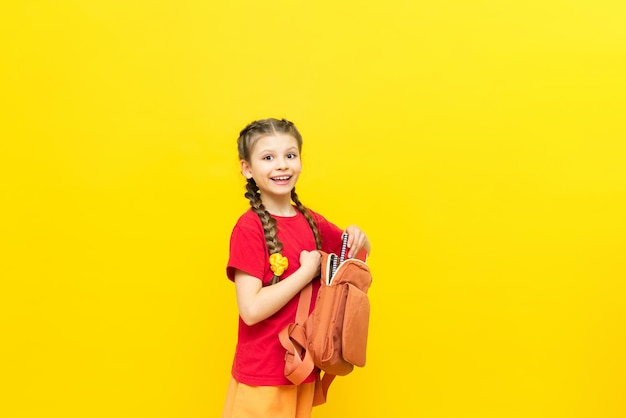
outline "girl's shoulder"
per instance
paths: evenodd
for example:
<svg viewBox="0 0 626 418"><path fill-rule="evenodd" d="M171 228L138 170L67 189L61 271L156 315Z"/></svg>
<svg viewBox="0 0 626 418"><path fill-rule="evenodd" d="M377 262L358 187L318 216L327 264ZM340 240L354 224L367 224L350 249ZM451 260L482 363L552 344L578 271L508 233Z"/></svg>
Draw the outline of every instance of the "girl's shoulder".
<svg viewBox="0 0 626 418"><path fill-rule="evenodd" d="M247 229L256 229L261 228L262 230L262 225L260 220L258 216L252 209L249 209L241 215L238 219L234 227L234 229L242 228Z"/></svg>
<svg viewBox="0 0 626 418"><path fill-rule="evenodd" d="M338 235L340 238L342 231L342 229L338 227L335 223L329 220L321 214L310 209L307 209L313 218L321 234L326 237L330 236L334 237Z"/></svg>
<svg viewBox="0 0 626 418"><path fill-rule="evenodd" d="M324 217L319 213L309 207L307 207L307 211L317 220L318 219L324 219Z"/></svg>
<svg viewBox="0 0 626 418"><path fill-rule="evenodd" d="M307 209L316 222L328 222L328 220L321 214L309 208L307 208Z"/></svg>

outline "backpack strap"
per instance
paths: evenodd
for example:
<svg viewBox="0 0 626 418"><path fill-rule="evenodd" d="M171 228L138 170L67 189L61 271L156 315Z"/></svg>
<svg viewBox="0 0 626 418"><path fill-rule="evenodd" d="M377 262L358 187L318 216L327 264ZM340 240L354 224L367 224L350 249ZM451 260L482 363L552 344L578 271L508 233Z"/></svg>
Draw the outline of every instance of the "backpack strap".
<svg viewBox="0 0 626 418"><path fill-rule="evenodd" d="M308 377L315 367L312 355L307 348L307 341L304 327L303 326L308 317L312 300L312 284L310 283L301 290L298 305L295 322L284 328L279 334L279 338L282 345L286 350L285 359L285 375L293 384L300 384ZM328 390L336 375L323 372L323 378L320 373L316 378L313 405L314 407L326 403ZM356 257L364 261L366 257L366 253L362 250ZM324 267L327 254L322 252L322 265ZM324 269L322 269L322 279L325 279Z"/></svg>
<svg viewBox="0 0 626 418"><path fill-rule="evenodd" d="M293 384L299 384L307 378L313 370L315 366L311 354L306 348L306 337L303 325L309 314L310 306L312 299L312 286L310 282L300 293L295 323L290 324L279 333L279 338L281 343L286 350L285 359L285 375ZM335 375L324 373L323 379L318 375L315 386L313 405L317 406L325 403L327 398L327 393L330 385L335 377ZM304 356L301 354L304 350Z"/></svg>
<svg viewBox="0 0 626 418"><path fill-rule="evenodd" d="M327 399L327 395L330 385L336 376L331 374L325 373L321 379L318 375L316 382L314 395L313 406L317 406L325 403Z"/></svg>
<svg viewBox="0 0 626 418"><path fill-rule="evenodd" d="M293 384L299 384L307 378L314 369L313 359L310 353L306 348L306 337L303 325L309 314L312 297L312 284L310 283L301 290L298 305L296 316L295 323L290 324L279 333L279 339L282 346L286 349L285 360L285 375Z"/></svg>

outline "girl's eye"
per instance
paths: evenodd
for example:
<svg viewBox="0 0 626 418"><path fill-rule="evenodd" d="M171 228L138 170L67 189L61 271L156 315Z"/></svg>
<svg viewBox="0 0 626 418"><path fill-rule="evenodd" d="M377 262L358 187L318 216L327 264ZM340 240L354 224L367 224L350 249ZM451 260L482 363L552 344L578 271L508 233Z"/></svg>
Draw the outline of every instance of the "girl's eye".
<svg viewBox="0 0 626 418"><path fill-rule="evenodd" d="M287 158L292 159L296 158L297 156L297 155L293 153L289 153L287 156Z"/></svg>
<svg viewBox="0 0 626 418"><path fill-rule="evenodd" d="M263 160L265 160L269 161L273 159L274 158L270 155L267 155L263 157Z"/></svg>

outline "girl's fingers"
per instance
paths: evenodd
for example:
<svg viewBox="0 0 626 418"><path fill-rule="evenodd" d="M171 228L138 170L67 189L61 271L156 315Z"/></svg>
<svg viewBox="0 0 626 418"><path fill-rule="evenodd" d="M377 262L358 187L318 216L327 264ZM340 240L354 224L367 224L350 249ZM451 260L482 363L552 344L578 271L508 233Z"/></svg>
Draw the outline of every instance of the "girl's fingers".
<svg viewBox="0 0 626 418"><path fill-rule="evenodd" d="M358 233L354 233L350 236L352 237L351 241L350 239L348 257L351 258L356 254L357 254L360 249L362 245L362 236Z"/></svg>
<svg viewBox="0 0 626 418"><path fill-rule="evenodd" d="M348 242L347 240L348 251L347 256L350 258L354 257L361 249L365 246L367 238L363 231L355 225L349 225L344 232L344 233L348 234Z"/></svg>

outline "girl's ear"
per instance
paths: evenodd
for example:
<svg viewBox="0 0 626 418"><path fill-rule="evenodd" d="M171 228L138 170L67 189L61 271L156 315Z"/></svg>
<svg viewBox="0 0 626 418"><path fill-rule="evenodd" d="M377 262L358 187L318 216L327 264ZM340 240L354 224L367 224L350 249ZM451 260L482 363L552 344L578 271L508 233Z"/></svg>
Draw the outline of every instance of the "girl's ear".
<svg viewBox="0 0 626 418"><path fill-rule="evenodd" d="M242 159L240 162L241 170L242 175L248 179L252 178L252 175L250 166L248 162Z"/></svg>

